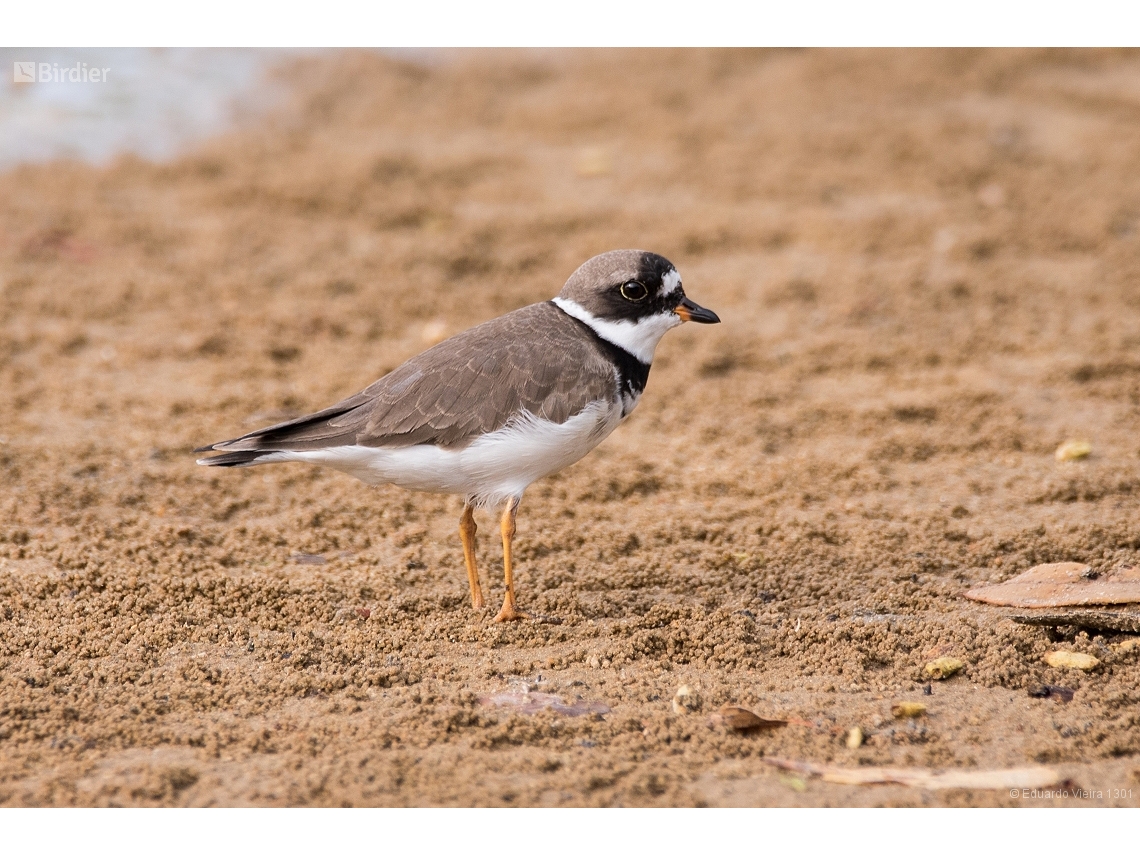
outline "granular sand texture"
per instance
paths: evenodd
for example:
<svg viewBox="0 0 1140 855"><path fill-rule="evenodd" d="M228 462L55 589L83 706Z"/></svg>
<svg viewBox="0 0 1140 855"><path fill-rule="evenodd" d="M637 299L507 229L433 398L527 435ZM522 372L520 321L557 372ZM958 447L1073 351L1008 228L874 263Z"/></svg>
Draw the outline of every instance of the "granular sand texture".
<svg viewBox="0 0 1140 855"><path fill-rule="evenodd" d="M280 72L294 95L275 115L163 164L125 157L105 169L65 163L18 167L0 178L0 805L1012 805L1008 792L847 786L789 777L764 756L840 765L980 769L1046 764L1098 798L1066 798L1065 804L1140 804L1140 650L1123 635L1021 624L961 594L1044 562L1080 561L1102 571L1140 562L1140 134L1140 54L1133 52L653 51L443 53L415 63L362 52L305 57ZM581 260L620 246L653 249L677 263L691 297L721 315L719 327L683 327L664 338L638 411L593 454L526 493L516 538L519 605L551 621L491 624L503 591L496 520L482 515L478 543L491 608L472 613L457 530L461 499L370 488L342 474L294 464L224 472L195 467L192 448L319 408L355 392L443 336L555 293ZM710 718L725 703L789 725L739 733ZM1055 670L1043 657L1056 648L1095 655L1093 671ZM944 656L966 663L953 677L931 683L924 664ZM1092 445L1087 458L1058 462L1053 450L1073 438ZM893 718L892 704L922 702L918 718Z"/></svg>

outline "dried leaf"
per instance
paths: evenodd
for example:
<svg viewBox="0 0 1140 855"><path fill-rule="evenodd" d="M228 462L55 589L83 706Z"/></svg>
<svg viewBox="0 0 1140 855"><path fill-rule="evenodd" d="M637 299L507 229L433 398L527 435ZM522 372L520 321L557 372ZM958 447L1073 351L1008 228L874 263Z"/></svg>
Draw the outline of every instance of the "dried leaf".
<svg viewBox="0 0 1140 855"><path fill-rule="evenodd" d="M768 720L760 717L748 709L734 705L726 704L710 717L710 723L714 725L722 725L728 728L739 731L748 731L762 729L773 729L786 726L788 722L783 720Z"/></svg>
<svg viewBox="0 0 1140 855"><path fill-rule="evenodd" d="M1088 654L1069 651L1058 650L1049 652L1045 657L1046 663L1052 667L1057 668L1075 669L1086 671L1096 668L1101 662L1095 657Z"/></svg>
<svg viewBox="0 0 1140 855"><path fill-rule="evenodd" d="M941 657L926 664L924 668L925 673L934 679L940 680L945 679L953 675L959 671L965 666L964 662L958 659L950 657Z"/></svg>
<svg viewBox="0 0 1140 855"><path fill-rule="evenodd" d="M892 715L897 718L913 718L921 716L926 713L926 706L922 703L905 701L893 704L891 708Z"/></svg>
<svg viewBox="0 0 1140 855"><path fill-rule="evenodd" d="M1035 698L1053 698L1059 700L1063 703L1067 703L1071 701L1074 696L1074 690L1065 687L1053 685L1042 685L1036 688L1028 690L1029 696Z"/></svg>
<svg viewBox="0 0 1140 855"><path fill-rule="evenodd" d="M1030 613L1014 614L1009 616L1012 621L1023 624L1041 626L1058 627L1062 626L1104 632L1140 632L1140 612L1128 611L1108 611L1100 609L1078 609L1070 611L1060 612Z"/></svg>
<svg viewBox="0 0 1140 855"><path fill-rule="evenodd" d="M371 615L371 609L359 607L355 608L345 607L339 609L334 613L333 622L338 624L356 620L367 620Z"/></svg>
<svg viewBox="0 0 1140 855"><path fill-rule="evenodd" d="M300 553L290 555L290 560L297 564L308 565L322 565L326 563L326 558L322 555L318 554Z"/></svg>
<svg viewBox="0 0 1140 855"><path fill-rule="evenodd" d="M990 770L933 770L917 768L868 767L848 768L823 765L766 756L763 761L786 771L816 776L827 782L852 785L896 784L930 790L953 789L977 789L1000 790L1049 787L1062 781L1059 773L1046 767L1037 766Z"/></svg>
<svg viewBox="0 0 1140 855"><path fill-rule="evenodd" d="M485 706L508 707L519 713L529 715L546 710L550 710L558 714L573 717L590 714L605 714L610 712L610 708L602 703L579 700L572 704L567 704L560 696L537 692L518 691L502 693L479 699L479 703Z"/></svg>
<svg viewBox="0 0 1140 855"><path fill-rule="evenodd" d="M1091 454L1092 448L1091 444L1084 440L1069 440L1062 443L1055 451L1055 459L1060 462L1074 461L1083 459L1087 457Z"/></svg>
<svg viewBox="0 0 1140 855"><path fill-rule="evenodd" d="M1101 574L1095 572L1087 565L1071 562L1038 565L1012 579L1000 584L970 590L964 595L971 599L995 605L1035 608L1116 604L1140 602L1140 568L1125 568Z"/></svg>

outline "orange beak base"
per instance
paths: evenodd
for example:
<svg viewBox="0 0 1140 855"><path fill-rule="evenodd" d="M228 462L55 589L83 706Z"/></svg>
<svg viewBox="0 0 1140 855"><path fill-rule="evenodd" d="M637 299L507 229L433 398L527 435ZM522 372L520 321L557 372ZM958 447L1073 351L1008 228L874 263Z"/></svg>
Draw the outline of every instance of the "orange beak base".
<svg viewBox="0 0 1140 855"><path fill-rule="evenodd" d="M720 323L720 319L715 313L710 310L700 306L686 297L681 302L673 311L685 322L691 321L699 323L710 324Z"/></svg>

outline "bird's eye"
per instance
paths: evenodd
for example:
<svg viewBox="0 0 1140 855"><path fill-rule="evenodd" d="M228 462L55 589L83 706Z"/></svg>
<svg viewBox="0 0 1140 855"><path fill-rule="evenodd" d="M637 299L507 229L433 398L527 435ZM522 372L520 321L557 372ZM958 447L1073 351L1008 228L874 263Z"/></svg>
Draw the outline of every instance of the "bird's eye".
<svg viewBox="0 0 1140 855"><path fill-rule="evenodd" d="M632 302L639 302L645 299L648 295L648 289L641 283L637 281L629 281L620 286L620 294L626 299Z"/></svg>

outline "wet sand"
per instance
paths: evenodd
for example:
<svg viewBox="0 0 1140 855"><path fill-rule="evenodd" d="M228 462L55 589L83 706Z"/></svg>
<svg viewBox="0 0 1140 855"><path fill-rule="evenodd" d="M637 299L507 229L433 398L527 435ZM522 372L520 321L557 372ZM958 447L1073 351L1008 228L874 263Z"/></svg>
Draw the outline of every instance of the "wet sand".
<svg viewBox="0 0 1140 855"><path fill-rule="evenodd" d="M1138 805L1140 650L1119 647L1128 636L1018 625L1005 609L964 600L963 592L1047 561L1081 561L1104 570L1140 561L1140 134L1140 54L1099 52L596 51L449 53L412 62L357 53L300 59L280 72L292 98L271 117L163 165L126 157L105 168L63 163L20 167L0 177L0 805ZM638 411L587 459L529 489L518 517L518 604L551 621L491 624L503 592L494 518L477 519L488 612L471 612L457 531L460 499L368 487L344 475L294 464L225 472L195 467L192 448L339 401L443 336L555 293L581 260L619 246L657 250L679 265L688 294L724 319L718 327L685 326L664 338ZM978 769L1044 764L1098 797L1011 801L1007 792L847 786L788 776L763 761L765 756L846 765ZM791 725L741 735L709 720L730 701ZM1043 658L1053 649L1093 653L1102 664L1091 672L1055 670ZM922 666L939 655L964 660L963 673L930 685ZM1094 447L1088 459L1060 464L1053 449L1078 437ZM897 701L924 702L923 718L893 719ZM1044 684L1073 689L1072 701L1030 695ZM863 747L845 746L852 726L867 734Z"/></svg>

